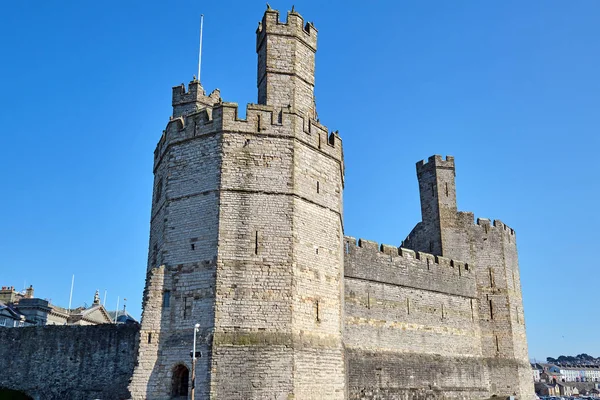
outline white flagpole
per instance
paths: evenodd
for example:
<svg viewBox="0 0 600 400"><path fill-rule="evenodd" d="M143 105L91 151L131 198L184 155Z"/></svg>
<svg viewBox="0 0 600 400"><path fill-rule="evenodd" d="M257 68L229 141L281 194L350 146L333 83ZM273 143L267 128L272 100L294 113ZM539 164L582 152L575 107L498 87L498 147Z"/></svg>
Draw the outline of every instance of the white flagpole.
<svg viewBox="0 0 600 400"><path fill-rule="evenodd" d="M71 289L70 291L69 306L68 305L69 313L71 308L72 302L72 297L74 285L74 275L73 273L72 280Z"/></svg>
<svg viewBox="0 0 600 400"><path fill-rule="evenodd" d="M117 304L115 314L114 323L118 322L117 321L117 317L119 312L119 299L120 299L118 295L117 300Z"/></svg>
<svg viewBox="0 0 600 400"><path fill-rule="evenodd" d="M201 14L200 23L200 33L199 52L198 71L198 82L200 82L201 65L202 53L202 45L203 25L203 14Z"/></svg>

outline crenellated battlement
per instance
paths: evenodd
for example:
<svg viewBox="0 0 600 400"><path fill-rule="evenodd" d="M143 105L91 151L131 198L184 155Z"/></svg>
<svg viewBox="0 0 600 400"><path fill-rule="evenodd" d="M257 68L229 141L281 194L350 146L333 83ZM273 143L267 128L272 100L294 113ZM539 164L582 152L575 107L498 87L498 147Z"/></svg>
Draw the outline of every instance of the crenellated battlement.
<svg viewBox="0 0 600 400"><path fill-rule="evenodd" d="M207 96L205 90L198 80L194 80L189 83L187 92L184 82L172 88L172 104L173 106L193 101L202 100L207 97L212 100L207 105L212 105L219 101L220 97L220 91L217 87Z"/></svg>
<svg viewBox="0 0 600 400"><path fill-rule="evenodd" d="M220 101L211 107L206 107L188 114L175 117L171 117L155 149L155 168L169 145L201 136L214 134L222 131L233 133L289 137L293 137L339 161L342 161L342 140L337 131L329 132L327 128L316 120L297 115L292 108L283 108L277 109L272 106L253 104L246 104L246 118L239 118L239 107L237 103ZM218 89L213 92L218 94Z"/></svg>
<svg viewBox="0 0 600 400"><path fill-rule="evenodd" d="M446 292L457 295L474 298L476 294L475 278L472 272L472 267L464 262L413 250L384 244L379 245L377 242L345 236L344 243L345 275L348 277L369 280L415 288L433 291Z"/></svg>
<svg viewBox="0 0 600 400"><path fill-rule="evenodd" d="M188 88L187 92L185 86L183 83L172 88L172 95L173 117L177 117L193 113L200 109L207 107L212 107L221 101L220 92L219 88L214 90L207 96L205 91L201 84L198 80L194 79L188 84Z"/></svg>
<svg viewBox="0 0 600 400"><path fill-rule="evenodd" d="M507 234L507 235L514 236L516 235L516 231L504 223L500 220L491 220L487 218L479 218L475 219L474 213L470 212L461 212L463 211L457 213L458 220L462 226L467 227L473 225L479 227L487 232L494 230L500 230Z"/></svg>
<svg viewBox="0 0 600 400"><path fill-rule="evenodd" d="M280 21L279 11L268 7L257 29L257 39L256 46L258 51L267 33L270 34L285 36L293 36L297 37L301 40L314 51L316 51L317 35L318 31L311 22L304 23L303 17L292 8L292 11L288 11L285 23Z"/></svg>
<svg viewBox="0 0 600 400"><path fill-rule="evenodd" d="M506 235L515 236L515 231L507 225L502 222L503 221L497 220L493 220L493 223L490 219L484 218L477 218L475 224L483 228L487 232L492 229L502 230Z"/></svg>
<svg viewBox="0 0 600 400"><path fill-rule="evenodd" d="M471 274L471 269L467 263L440 256L438 256L427 253L385 244L380 245L376 242L360 238L357 241L355 237L345 236L344 242L351 246L382 255L422 261L423 265L430 270L432 265L436 264L441 267L446 267L450 268L448 272L456 273L459 277L467 274ZM350 248L346 248L347 254Z"/></svg>
<svg viewBox="0 0 600 400"><path fill-rule="evenodd" d="M451 169L455 169L454 157L447 155L445 159L440 155L434 155L429 157L427 161L421 160L416 163L417 173L418 175L426 171L430 171L437 168Z"/></svg>

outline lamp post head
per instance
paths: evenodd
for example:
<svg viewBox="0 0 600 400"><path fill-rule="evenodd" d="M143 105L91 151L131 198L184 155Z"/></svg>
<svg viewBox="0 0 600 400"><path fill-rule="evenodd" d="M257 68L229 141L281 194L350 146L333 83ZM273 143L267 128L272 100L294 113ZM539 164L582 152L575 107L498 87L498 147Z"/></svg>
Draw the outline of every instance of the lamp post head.
<svg viewBox="0 0 600 400"><path fill-rule="evenodd" d="M199 329L200 328L200 324L198 323L195 324L195 329Z"/></svg>

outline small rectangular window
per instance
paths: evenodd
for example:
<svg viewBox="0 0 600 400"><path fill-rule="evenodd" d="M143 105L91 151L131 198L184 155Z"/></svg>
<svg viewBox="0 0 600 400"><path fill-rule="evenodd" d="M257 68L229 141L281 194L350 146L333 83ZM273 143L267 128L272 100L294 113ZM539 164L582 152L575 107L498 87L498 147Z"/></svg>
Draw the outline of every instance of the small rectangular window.
<svg viewBox="0 0 600 400"><path fill-rule="evenodd" d="M155 194L155 202L158 203L162 194L162 190L163 182L162 178L160 178L157 183Z"/></svg>
<svg viewBox="0 0 600 400"><path fill-rule="evenodd" d="M163 294L163 307L169 307L170 305L170 291L166 290Z"/></svg>
<svg viewBox="0 0 600 400"><path fill-rule="evenodd" d="M254 254L257 255L258 253L258 249L259 245L258 240L258 231L256 231L255 234L255 239Z"/></svg>
<svg viewBox="0 0 600 400"><path fill-rule="evenodd" d="M147 337L148 344L151 344L152 342L152 333L148 333L148 339Z"/></svg>
<svg viewBox="0 0 600 400"><path fill-rule="evenodd" d="M320 304L319 300L317 300L315 305L316 311L316 321L319 322L321 321L320 310Z"/></svg>

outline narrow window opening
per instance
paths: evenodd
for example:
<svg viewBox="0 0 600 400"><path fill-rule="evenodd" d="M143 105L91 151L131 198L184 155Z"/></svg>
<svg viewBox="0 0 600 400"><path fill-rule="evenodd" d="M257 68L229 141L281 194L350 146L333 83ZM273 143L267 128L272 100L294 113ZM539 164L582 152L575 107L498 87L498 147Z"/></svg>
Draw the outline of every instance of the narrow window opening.
<svg viewBox="0 0 600 400"><path fill-rule="evenodd" d="M428 258L426 258L427 262L427 269L430 270L430 259ZM430 243L430 248L432 247Z"/></svg>
<svg viewBox="0 0 600 400"><path fill-rule="evenodd" d="M490 320L493 320L494 319L493 308L492 300L490 298L489 302L490 318Z"/></svg>
<svg viewBox="0 0 600 400"><path fill-rule="evenodd" d="M261 130L261 117L262 116L258 115L257 120L257 132L260 132Z"/></svg>
<svg viewBox="0 0 600 400"><path fill-rule="evenodd" d="M258 253L258 231L256 231L255 234L255 241L254 254L257 255Z"/></svg>
<svg viewBox="0 0 600 400"><path fill-rule="evenodd" d="M407 314L410 315L410 300L408 297L406 300L407 310Z"/></svg>
<svg viewBox="0 0 600 400"><path fill-rule="evenodd" d="M187 319L187 304L188 300L187 297L184 297L184 301L183 314L183 319Z"/></svg>
<svg viewBox="0 0 600 400"><path fill-rule="evenodd" d="M317 255L319 254L319 249L318 246L315 250Z"/></svg>
<svg viewBox="0 0 600 400"><path fill-rule="evenodd" d="M464 267L467 272L469 269L469 268L468 264L465 263Z"/></svg>
<svg viewBox="0 0 600 400"><path fill-rule="evenodd" d="M474 306L473 299L470 300L471 311L472 317L472 321L474 321Z"/></svg>
<svg viewBox="0 0 600 400"><path fill-rule="evenodd" d="M316 183L316 192L319 193L320 191L320 184L318 180Z"/></svg>
<svg viewBox="0 0 600 400"><path fill-rule="evenodd" d="M489 273L490 287L494 287L494 280L493 271L491 267L489 269Z"/></svg>
<svg viewBox="0 0 600 400"><path fill-rule="evenodd" d="M152 333L148 333L148 337L147 340L148 344L151 344L152 342Z"/></svg>
<svg viewBox="0 0 600 400"><path fill-rule="evenodd" d="M170 305L170 291L166 290L163 294L163 307L169 307Z"/></svg>
<svg viewBox="0 0 600 400"><path fill-rule="evenodd" d="M445 183L445 196L448 197L449 193L448 187L448 183Z"/></svg>
<svg viewBox="0 0 600 400"><path fill-rule="evenodd" d="M499 340L497 334L495 337L496 349L497 352L501 351L499 349Z"/></svg>
<svg viewBox="0 0 600 400"><path fill-rule="evenodd" d="M191 250L195 250L195 245L193 242L191 245Z"/></svg>
<svg viewBox="0 0 600 400"><path fill-rule="evenodd" d="M432 197L435 197L435 194L434 185L435 184L431 183L431 189Z"/></svg>
<svg viewBox="0 0 600 400"><path fill-rule="evenodd" d="M315 304L316 312L316 321L319 322L321 321L320 314L320 303L318 299Z"/></svg>
<svg viewBox="0 0 600 400"><path fill-rule="evenodd" d="M346 254L349 254L349 242L346 242L345 244L345 248Z"/></svg>
<svg viewBox="0 0 600 400"><path fill-rule="evenodd" d="M160 199L162 194L162 190L163 182L162 178L160 178L157 183L156 190L155 203L158 203Z"/></svg>

